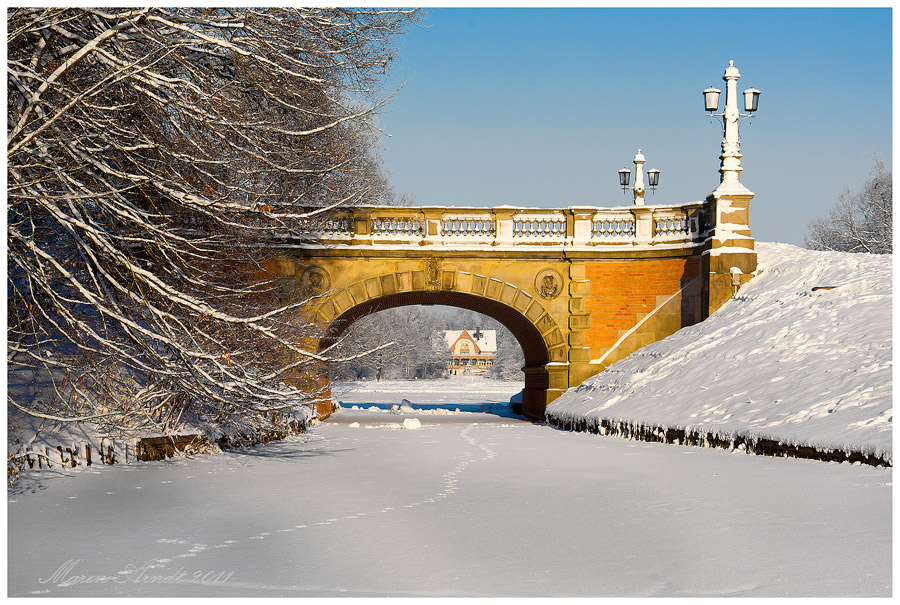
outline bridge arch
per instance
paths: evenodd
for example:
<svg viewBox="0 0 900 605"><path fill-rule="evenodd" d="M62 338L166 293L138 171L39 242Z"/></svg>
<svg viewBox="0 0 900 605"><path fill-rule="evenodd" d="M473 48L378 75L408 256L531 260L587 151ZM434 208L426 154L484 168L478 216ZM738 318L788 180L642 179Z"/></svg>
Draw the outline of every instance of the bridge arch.
<svg viewBox="0 0 900 605"><path fill-rule="evenodd" d="M563 342L562 332L556 320L532 295L514 285L484 276L474 275L445 284L446 288L416 288L413 282L415 275L402 276L388 274L352 284L333 294L317 315L325 328L319 342L319 351L327 349L357 320L381 310L412 305L444 305L476 311L496 320L509 329L521 346L525 360L524 375L523 406L526 413L532 410L543 410L548 400L547 391L551 383L548 366L558 355ZM410 288L397 291L393 288L373 287L386 285L402 286L407 283Z"/></svg>

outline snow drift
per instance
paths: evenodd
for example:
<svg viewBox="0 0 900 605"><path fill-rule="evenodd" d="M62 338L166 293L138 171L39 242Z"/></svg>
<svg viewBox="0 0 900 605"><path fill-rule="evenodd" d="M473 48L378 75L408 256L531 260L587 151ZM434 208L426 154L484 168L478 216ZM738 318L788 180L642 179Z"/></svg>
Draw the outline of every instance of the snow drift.
<svg viewBox="0 0 900 605"><path fill-rule="evenodd" d="M757 243L760 274L707 320L641 349L568 392L547 407L547 418L553 423L623 423L754 438L769 439L792 445L869 454L890 462L892 457L892 403L891 274L892 256L811 251L785 244Z"/></svg>

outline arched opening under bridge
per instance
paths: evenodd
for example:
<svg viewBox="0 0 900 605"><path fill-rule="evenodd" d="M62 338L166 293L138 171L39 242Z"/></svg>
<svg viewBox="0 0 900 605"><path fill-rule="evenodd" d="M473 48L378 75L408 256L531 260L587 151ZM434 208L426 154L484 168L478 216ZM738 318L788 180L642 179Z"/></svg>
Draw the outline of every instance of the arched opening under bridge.
<svg viewBox="0 0 900 605"><path fill-rule="evenodd" d="M383 310L411 305L440 305L467 309L491 317L506 327L519 343L524 357L524 375L523 407L526 414L531 411L542 414L547 402L547 390L549 386L549 378L546 366L550 361L550 353L546 342L537 327L524 315L514 308L496 300L460 292L444 291L409 291L369 299L349 308L329 323L319 343L319 350L323 351L333 345L353 323L364 317Z"/></svg>

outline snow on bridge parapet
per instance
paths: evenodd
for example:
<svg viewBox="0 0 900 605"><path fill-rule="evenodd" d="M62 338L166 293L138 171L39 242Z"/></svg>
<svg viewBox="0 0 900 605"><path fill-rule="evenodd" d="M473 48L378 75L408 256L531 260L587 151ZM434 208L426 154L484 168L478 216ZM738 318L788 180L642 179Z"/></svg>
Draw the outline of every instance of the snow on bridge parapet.
<svg viewBox="0 0 900 605"><path fill-rule="evenodd" d="M676 205L634 206L614 208L581 206L553 209L501 206L490 208L425 206L416 208L408 207L365 206L332 212L310 222L301 240L309 240L308 245L391 246L415 245L460 246L537 246L590 247L594 246L631 248L645 246L694 244L705 242L712 226L707 202L698 201Z"/></svg>

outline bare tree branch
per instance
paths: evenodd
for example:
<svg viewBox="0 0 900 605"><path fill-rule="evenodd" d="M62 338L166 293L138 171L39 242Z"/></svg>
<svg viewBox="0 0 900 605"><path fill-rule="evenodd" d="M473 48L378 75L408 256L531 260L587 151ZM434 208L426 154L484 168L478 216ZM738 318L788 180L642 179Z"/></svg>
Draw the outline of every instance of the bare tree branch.
<svg viewBox="0 0 900 605"><path fill-rule="evenodd" d="M856 195L844 190L836 205L831 208L828 219L817 218L810 222L805 240L806 247L811 249L884 254L892 253L892 174L879 158L875 158L870 176L863 188Z"/></svg>
<svg viewBox="0 0 900 605"><path fill-rule="evenodd" d="M310 350L321 329L304 316L305 298L290 280L272 271L271 242L294 232L305 232L324 208L390 200L370 119L392 96L385 77L399 38L418 17L415 11L336 8L230 9L13 8L8 10L8 371L45 368L49 359L66 375L43 408L10 398L12 408L53 421L87 421L169 430L188 420L251 431L267 427L258 414L321 401L323 368L334 356Z"/></svg>

